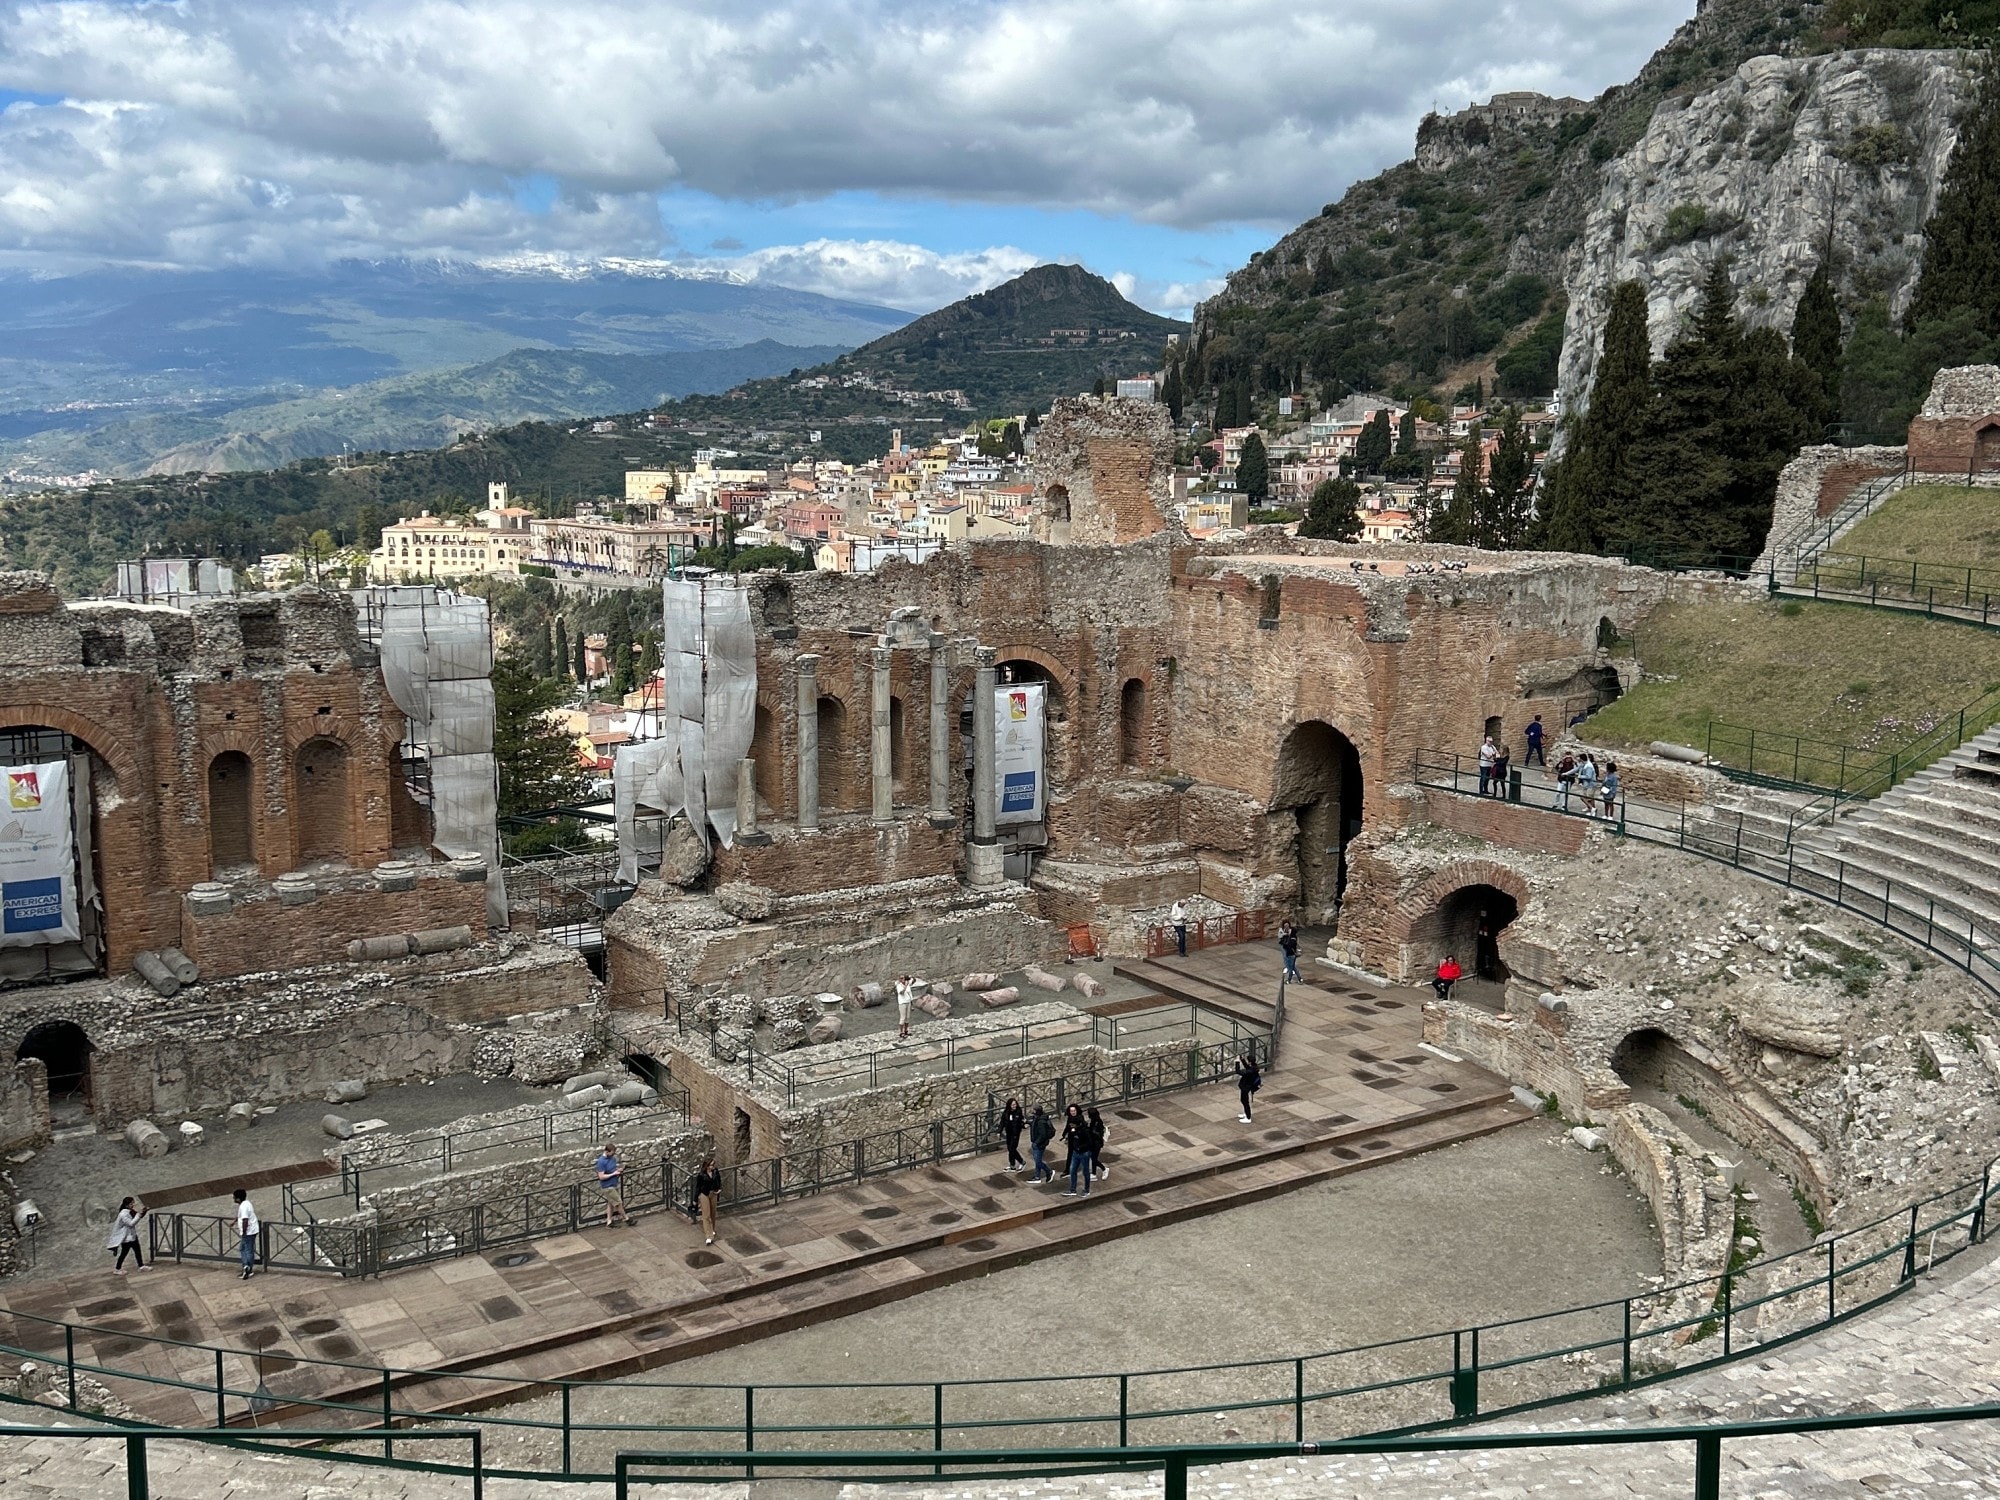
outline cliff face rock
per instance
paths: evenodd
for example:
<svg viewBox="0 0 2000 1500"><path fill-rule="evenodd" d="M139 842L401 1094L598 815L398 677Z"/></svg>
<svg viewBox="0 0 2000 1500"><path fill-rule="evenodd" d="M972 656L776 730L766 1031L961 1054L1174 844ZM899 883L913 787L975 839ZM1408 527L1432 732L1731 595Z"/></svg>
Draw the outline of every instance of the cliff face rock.
<svg viewBox="0 0 2000 1500"><path fill-rule="evenodd" d="M1885 294L1899 315L1912 292L1921 263L1922 234L1957 136L1953 119L1971 89L1968 55L1953 51L1866 50L1807 57L1760 56L1745 63L1727 81L1687 100L1665 99L1636 144L1609 163L1565 282L1570 308L1560 363L1559 390L1572 409L1587 397L1615 284L1636 279L1648 287L1650 331L1655 354L1662 352L1699 300L1702 282L1715 255L1728 254L1740 312L1751 324L1789 329L1799 298L1824 252L1831 218L1836 280L1844 305Z"/></svg>

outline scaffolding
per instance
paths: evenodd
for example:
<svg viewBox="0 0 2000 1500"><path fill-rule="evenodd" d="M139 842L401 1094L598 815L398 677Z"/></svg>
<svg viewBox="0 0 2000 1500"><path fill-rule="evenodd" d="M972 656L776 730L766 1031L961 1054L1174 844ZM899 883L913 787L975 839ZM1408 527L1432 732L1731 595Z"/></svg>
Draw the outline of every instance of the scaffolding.
<svg viewBox="0 0 2000 1500"><path fill-rule="evenodd" d="M507 924L507 903L499 862L497 764L493 749L494 701L490 677L494 658L487 602L425 585L372 587L354 593L361 633L379 647L386 690L407 721L400 753L410 794L430 809L433 846L449 857L479 857L488 865L488 920L496 929Z"/></svg>
<svg viewBox="0 0 2000 1500"><path fill-rule="evenodd" d="M619 748L614 763L614 805L620 856L619 879L635 884L642 868L657 868L671 819L680 815L706 850L712 835L728 848L736 832L735 787L739 763L747 754L755 732L756 650L747 590L738 579L709 576L662 581L662 735L657 739Z"/></svg>

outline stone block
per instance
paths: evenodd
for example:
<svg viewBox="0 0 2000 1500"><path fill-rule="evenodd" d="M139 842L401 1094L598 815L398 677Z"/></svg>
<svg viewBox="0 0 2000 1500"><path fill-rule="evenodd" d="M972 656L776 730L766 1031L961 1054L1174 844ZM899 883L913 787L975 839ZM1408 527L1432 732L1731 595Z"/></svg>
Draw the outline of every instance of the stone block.
<svg viewBox="0 0 2000 1500"><path fill-rule="evenodd" d="M1717 1153L1711 1153L1709 1157L1710 1163L1717 1175L1727 1187L1733 1190L1741 1185L1744 1179L1744 1169L1741 1161L1733 1161Z"/></svg>
<svg viewBox="0 0 2000 1500"><path fill-rule="evenodd" d="M168 1136L149 1120L139 1119L129 1123L124 1132L127 1142L141 1158L155 1158L167 1154L169 1147Z"/></svg>
<svg viewBox="0 0 2000 1500"><path fill-rule="evenodd" d="M719 886L715 893L716 901L723 911L741 921L758 922L769 920L776 912L777 894L766 887L742 881L731 881Z"/></svg>
<svg viewBox="0 0 2000 1500"><path fill-rule="evenodd" d="M1104 984L1089 973L1075 975L1074 984L1078 992L1087 998L1094 999L1101 998L1105 992Z"/></svg>
<svg viewBox="0 0 2000 1500"><path fill-rule="evenodd" d="M964 975L960 986L967 991L989 991L999 987L1001 976L993 972L975 972Z"/></svg>
<svg viewBox="0 0 2000 1500"><path fill-rule="evenodd" d="M1991 1035L1977 1034L1975 1038L1975 1047L1982 1062L1996 1078L2000 1080L2000 1046Z"/></svg>
<svg viewBox="0 0 2000 1500"><path fill-rule="evenodd" d="M462 883L484 883L487 878L487 862L483 857L475 855L454 857L449 864L449 872L452 879Z"/></svg>
<svg viewBox="0 0 2000 1500"><path fill-rule="evenodd" d="M853 1009L871 1008L883 1004L887 994L887 987L878 982L870 981L857 985L849 994L847 1004Z"/></svg>
<svg viewBox="0 0 2000 1500"><path fill-rule="evenodd" d="M378 865L372 873L379 888L386 892L409 892L415 889L419 874L415 864L400 860L387 860Z"/></svg>
<svg viewBox="0 0 2000 1500"><path fill-rule="evenodd" d="M918 997L914 1004L919 1010L936 1019L947 1019L952 1012L950 999L933 993Z"/></svg>
<svg viewBox="0 0 2000 1500"><path fill-rule="evenodd" d="M1948 1082L1954 1080L1961 1065L1962 1059L1953 1040L1942 1033L1924 1030L1920 1035L1920 1043L1924 1056L1928 1058L1942 1080Z"/></svg>
<svg viewBox="0 0 2000 1500"><path fill-rule="evenodd" d="M177 1126L182 1149L191 1149L204 1145L206 1133L202 1125L194 1121L183 1121Z"/></svg>
<svg viewBox="0 0 2000 1500"><path fill-rule="evenodd" d="M1586 1151L1596 1151L1602 1149L1606 1143L1604 1137L1600 1132L1585 1126L1577 1126L1570 1130L1569 1135L1572 1141Z"/></svg>
<svg viewBox="0 0 2000 1500"><path fill-rule="evenodd" d="M929 992L935 996L948 997L954 993L954 987L949 981L934 981L929 983Z"/></svg>
<svg viewBox="0 0 2000 1500"><path fill-rule="evenodd" d="M771 1030L771 1048L776 1051L789 1051L803 1045L807 1039L808 1029L805 1023L792 1017L773 1023Z"/></svg>
<svg viewBox="0 0 2000 1500"><path fill-rule="evenodd" d="M237 1102L230 1106L225 1117L225 1128L231 1132L252 1128L256 1122L257 1111L255 1106L248 1102Z"/></svg>
<svg viewBox="0 0 2000 1500"><path fill-rule="evenodd" d="M565 1108L571 1110L577 1110L608 1102L610 1097L609 1091L601 1084L594 1084L576 1091L565 1093L562 1101Z"/></svg>
<svg viewBox="0 0 2000 1500"><path fill-rule="evenodd" d="M821 1045L841 1039L844 1025L842 1016L829 1013L810 1027L807 1034L807 1041L814 1045Z"/></svg>
<svg viewBox="0 0 2000 1500"><path fill-rule="evenodd" d="M186 897L189 913L196 917L202 917L226 915L233 908L234 896L230 887L219 882L205 881L192 886Z"/></svg>
<svg viewBox="0 0 2000 1500"><path fill-rule="evenodd" d="M336 1082L328 1087L324 1101L334 1104L346 1104L360 1101L367 1096L367 1088L364 1080L350 1079Z"/></svg>
<svg viewBox="0 0 2000 1500"><path fill-rule="evenodd" d="M1062 991L1068 987L1064 977L1052 973L1036 965L1029 965L1023 971L1023 975L1029 984L1041 989L1053 992Z"/></svg>
<svg viewBox="0 0 2000 1500"><path fill-rule="evenodd" d="M316 902L319 897L319 889L310 878L299 874L279 876L272 884L282 907L295 907Z"/></svg>
<svg viewBox="0 0 2000 1500"><path fill-rule="evenodd" d="M1839 1011L1829 1000L1801 986L1764 982L1743 991L1737 1009L1738 1024L1748 1036L1776 1047L1820 1057L1838 1057L1843 1046Z"/></svg>
<svg viewBox="0 0 2000 1500"><path fill-rule="evenodd" d="M323 1116L319 1126L324 1134L336 1140L346 1140L352 1138L354 1131L352 1123L345 1117L330 1113Z"/></svg>
<svg viewBox="0 0 2000 1500"><path fill-rule="evenodd" d="M978 997L981 1003L988 1008L996 1008L1016 1004L1020 998L1019 988L1010 986L991 989L979 992Z"/></svg>

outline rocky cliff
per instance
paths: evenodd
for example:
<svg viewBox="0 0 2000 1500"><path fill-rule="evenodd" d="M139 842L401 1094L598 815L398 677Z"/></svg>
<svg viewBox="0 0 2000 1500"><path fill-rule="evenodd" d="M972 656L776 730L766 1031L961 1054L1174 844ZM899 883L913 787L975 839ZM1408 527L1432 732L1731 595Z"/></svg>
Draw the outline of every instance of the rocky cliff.
<svg viewBox="0 0 2000 1500"><path fill-rule="evenodd" d="M1921 263L1922 234L1956 138L1954 120L1971 82L1966 54L1950 51L1864 50L1805 57L1763 56L1743 63L1728 80L1695 96L1663 100L1637 143L1608 163L1564 279L1569 309L1559 369L1560 391L1571 404L1586 400L1614 285L1636 279L1648 288L1650 332L1656 354L1665 348L1697 301L1712 259L1726 253L1746 321L1789 329L1799 297L1831 240L1835 279L1845 306L1883 294L1898 314L1909 298Z"/></svg>

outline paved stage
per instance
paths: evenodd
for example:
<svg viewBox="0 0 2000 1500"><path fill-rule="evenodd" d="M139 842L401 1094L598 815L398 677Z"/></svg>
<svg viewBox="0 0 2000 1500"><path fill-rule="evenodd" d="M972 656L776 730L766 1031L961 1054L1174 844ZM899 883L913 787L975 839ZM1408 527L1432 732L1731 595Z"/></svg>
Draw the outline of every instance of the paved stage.
<svg viewBox="0 0 2000 1500"><path fill-rule="evenodd" d="M90 1326L76 1338L78 1359L187 1382L188 1389L115 1379L106 1383L148 1419L179 1424L215 1422L216 1353L202 1344L240 1351L223 1356L223 1378L233 1393L265 1385L277 1404L264 1420L328 1419L300 1399L380 1404L382 1367L440 1373L395 1377L396 1408L443 1412L499 1404L553 1381L603 1379L647 1370L1017 1264L1217 1211L1530 1119L1494 1075L1420 1050L1420 993L1319 978L1291 987L1280 1057L1257 1101L1255 1125L1241 1125L1233 1085L1186 1091L1108 1110L1110 1178L1082 1199L1005 1172L1001 1152L985 1153L727 1217L712 1249L682 1217L656 1213L633 1228L599 1229L356 1281L277 1271L243 1283L224 1265L170 1266L115 1281L101 1266L74 1277L0 1287L0 1341L60 1358L61 1333L6 1314L11 1310ZM1171 997L1194 990L1253 1019L1268 1015L1280 960L1270 943L1124 966ZM244 1396L230 1395L229 1418L245 1418Z"/></svg>

